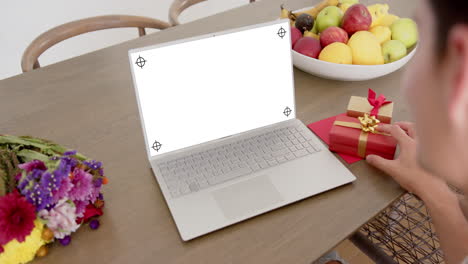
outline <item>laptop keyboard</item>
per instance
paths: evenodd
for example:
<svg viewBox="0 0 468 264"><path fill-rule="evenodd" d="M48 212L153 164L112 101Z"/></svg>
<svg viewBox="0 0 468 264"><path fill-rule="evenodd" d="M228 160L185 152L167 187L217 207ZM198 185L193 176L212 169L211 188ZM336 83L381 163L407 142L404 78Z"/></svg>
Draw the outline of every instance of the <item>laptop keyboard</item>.
<svg viewBox="0 0 468 264"><path fill-rule="evenodd" d="M163 162L157 164L170 192L172 197L175 198L194 192L255 172L285 163L320 151L318 145L313 142L311 134L302 130L302 126L292 126L279 129L249 138L230 143L212 148L205 151Z"/></svg>

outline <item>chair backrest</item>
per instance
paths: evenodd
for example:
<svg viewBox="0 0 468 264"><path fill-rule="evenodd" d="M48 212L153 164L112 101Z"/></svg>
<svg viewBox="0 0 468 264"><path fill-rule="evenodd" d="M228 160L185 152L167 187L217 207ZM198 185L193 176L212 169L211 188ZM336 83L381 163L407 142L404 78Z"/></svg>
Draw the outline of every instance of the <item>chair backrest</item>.
<svg viewBox="0 0 468 264"><path fill-rule="evenodd" d="M70 22L51 29L37 37L27 48L23 54L21 64L23 72L27 72L40 67L38 59L41 54L54 45L62 41L75 36L86 33L105 29L116 28L133 27L138 28L139 36L142 36L146 34L145 28L164 29L171 26L169 23L155 19L137 16L117 15L107 15L88 18Z"/></svg>
<svg viewBox="0 0 468 264"><path fill-rule="evenodd" d="M174 0L170 7L169 14L169 22L174 26L178 25L180 24L179 19L180 14L186 9L191 6L197 4L201 2L208 1L206 0ZM255 0L249 0L250 3L255 2Z"/></svg>

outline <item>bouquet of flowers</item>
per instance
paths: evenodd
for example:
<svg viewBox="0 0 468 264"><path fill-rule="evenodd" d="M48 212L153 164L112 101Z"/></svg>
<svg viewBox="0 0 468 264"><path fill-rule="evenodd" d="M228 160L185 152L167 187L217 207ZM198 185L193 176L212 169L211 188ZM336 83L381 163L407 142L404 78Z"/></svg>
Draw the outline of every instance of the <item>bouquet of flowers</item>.
<svg viewBox="0 0 468 264"><path fill-rule="evenodd" d="M71 234L84 224L88 224L91 229L97 229L100 224L97 218L103 214L104 200L101 190L102 185L108 182L103 170L102 163L88 158L74 151L68 150L61 146L49 141L30 137L18 137L7 135L0 135L0 263L5 264L26 263L33 260L35 256L45 256L47 252L47 244L58 241L65 246L71 242Z"/></svg>

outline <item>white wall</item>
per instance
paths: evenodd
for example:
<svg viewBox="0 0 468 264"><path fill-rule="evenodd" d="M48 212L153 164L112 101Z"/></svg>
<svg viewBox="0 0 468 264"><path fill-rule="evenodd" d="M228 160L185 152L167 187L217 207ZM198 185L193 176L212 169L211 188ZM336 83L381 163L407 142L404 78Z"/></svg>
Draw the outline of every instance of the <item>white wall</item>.
<svg viewBox="0 0 468 264"><path fill-rule="evenodd" d="M78 1L62 0L16 0L10 1L2 0L0 6L0 80L21 73L20 61L23 52L26 48L37 36L51 28L67 22L88 17L100 15L119 14L145 16L159 19L168 22L168 10L173 0L82 0ZM42 66L60 61L138 37L138 29L128 28L123 29L113 29L89 33L65 41L56 45L44 53L39 59ZM209 0L191 7L182 13L180 19L181 23L190 21L246 4L249 0ZM158 30L147 30L148 34Z"/></svg>

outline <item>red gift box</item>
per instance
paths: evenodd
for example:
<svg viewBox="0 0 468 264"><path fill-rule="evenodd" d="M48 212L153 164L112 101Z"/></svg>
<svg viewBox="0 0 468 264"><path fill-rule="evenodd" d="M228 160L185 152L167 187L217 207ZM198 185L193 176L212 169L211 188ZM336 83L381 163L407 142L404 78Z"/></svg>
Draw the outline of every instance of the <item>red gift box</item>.
<svg viewBox="0 0 468 264"><path fill-rule="evenodd" d="M361 121L357 118L345 116L338 116L330 132L330 142L329 147L331 151L348 154L364 158L368 155L375 154L387 159L393 159L395 154L397 143L395 139L388 135L377 132L376 133L366 132L362 129Z"/></svg>

